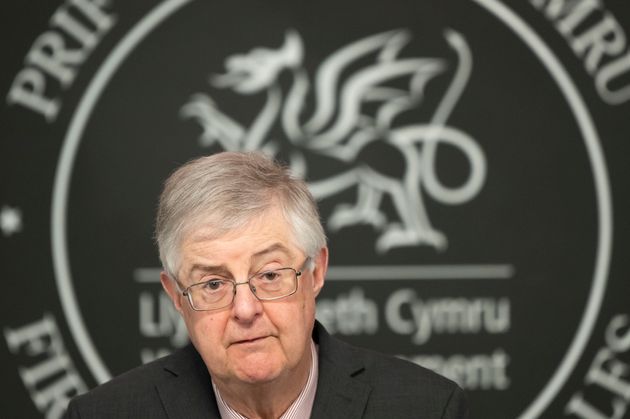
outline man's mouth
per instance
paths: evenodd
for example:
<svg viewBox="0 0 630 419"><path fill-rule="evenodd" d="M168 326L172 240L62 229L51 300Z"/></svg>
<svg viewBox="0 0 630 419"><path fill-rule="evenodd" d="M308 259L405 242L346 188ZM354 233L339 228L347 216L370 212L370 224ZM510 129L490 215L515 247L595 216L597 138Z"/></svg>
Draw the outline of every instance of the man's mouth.
<svg viewBox="0 0 630 419"><path fill-rule="evenodd" d="M254 343L259 342L267 338L269 336L259 336L261 337L257 337L248 339L244 339L233 342L233 344L237 344L235 345L242 344L250 344Z"/></svg>

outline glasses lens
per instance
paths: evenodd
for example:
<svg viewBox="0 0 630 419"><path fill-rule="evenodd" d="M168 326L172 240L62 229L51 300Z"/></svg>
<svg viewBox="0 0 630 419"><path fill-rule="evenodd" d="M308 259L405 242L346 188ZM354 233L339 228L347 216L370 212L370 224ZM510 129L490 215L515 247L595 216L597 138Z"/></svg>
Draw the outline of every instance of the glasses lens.
<svg viewBox="0 0 630 419"><path fill-rule="evenodd" d="M297 283L296 278L296 271L291 268L285 268L274 270L261 272L250 278L250 284L258 298L262 300L267 299L275 299L290 295L295 292Z"/></svg>
<svg viewBox="0 0 630 419"><path fill-rule="evenodd" d="M231 281L219 279L214 279L206 282L193 285L189 290L194 308L198 310L208 310L218 308L229 305L231 303L233 294L233 284Z"/></svg>

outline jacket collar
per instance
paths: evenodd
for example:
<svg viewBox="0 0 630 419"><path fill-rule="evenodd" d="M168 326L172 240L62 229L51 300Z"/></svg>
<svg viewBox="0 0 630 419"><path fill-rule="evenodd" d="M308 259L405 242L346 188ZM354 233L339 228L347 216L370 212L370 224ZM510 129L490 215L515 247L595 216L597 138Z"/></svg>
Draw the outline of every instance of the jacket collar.
<svg viewBox="0 0 630 419"><path fill-rule="evenodd" d="M371 386L357 379L365 370L363 359L354 348L330 336L320 323L316 322L313 334L313 338L319 346L319 375L316 395L311 418L315 419L335 417L341 417L350 419L362 417L371 391Z"/></svg>

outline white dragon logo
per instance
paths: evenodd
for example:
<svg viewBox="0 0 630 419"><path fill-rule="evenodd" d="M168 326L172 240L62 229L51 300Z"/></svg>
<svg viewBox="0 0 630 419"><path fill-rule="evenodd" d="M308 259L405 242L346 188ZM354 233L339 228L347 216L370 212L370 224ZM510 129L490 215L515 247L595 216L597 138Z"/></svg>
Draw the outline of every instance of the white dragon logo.
<svg viewBox="0 0 630 419"><path fill-rule="evenodd" d="M324 179L309 179L309 187L317 200L325 199L351 188L356 188L356 203L336 205L327 222L327 228L333 232L359 223L373 226L380 233L375 245L380 254L398 247L428 245L444 250L447 243L446 236L431 225L423 200L423 193L443 204L453 205L467 202L477 195L486 179L486 164L483 151L471 137L457 128L447 125L447 121L467 82L472 68L471 54L463 36L452 30L445 31L445 39L457 56L457 65L444 95L425 123L403 123L400 116L421 106L428 82L446 71L445 59L402 57L402 51L412 38L409 30L398 29L366 37L339 49L322 62L317 71L312 92L308 74L303 65L304 51L302 38L296 30L287 30L283 46L278 49L256 48L247 54L230 56L225 60L226 73L210 77L213 88L229 89L240 95L266 94L265 104L249 126L242 125L222 111L207 93L196 93L181 109L181 116L196 120L203 127L199 140L202 146L220 145L224 150L241 151L261 150L274 156L281 150L289 150L292 169L305 177L311 158L335 159L343 169ZM467 179L458 187L447 187L438 179L436 162L439 144L448 144L464 155L469 167ZM403 158L402 176L394 176L361 159L360 153L369 145L393 147ZM387 196L398 215L392 221L382 209ZM292 84L285 94L279 77L288 70ZM272 138L270 131L274 124L281 124L283 140ZM303 114L308 99L314 102L312 114L306 119ZM405 87L394 86L393 81L405 80Z"/></svg>

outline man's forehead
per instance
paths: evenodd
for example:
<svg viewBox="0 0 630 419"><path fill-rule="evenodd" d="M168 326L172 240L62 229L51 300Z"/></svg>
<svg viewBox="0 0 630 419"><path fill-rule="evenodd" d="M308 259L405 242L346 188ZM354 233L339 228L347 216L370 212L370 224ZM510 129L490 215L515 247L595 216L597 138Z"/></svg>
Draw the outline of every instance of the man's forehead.
<svg viewBox="0 0 630 419"><path fill-rule="evenodd" d="M233 252L227 254L219 253L221 254L209 253L204 255L200 254L200 256L214 261L218 264L224 264L232 260L237 259L243 261L255 262L268 257L281 257L292 258L296 257L300 252L289 243L278 241L270 243L266 243L262 246L253 247L245 247L237 249ZM220 247L220 241L218 241L218 247ZM227 259L225 261L221 259Z"/></svg>
<svg viewBox="0 0 630 419"><path fill-rule="evenodd" d="M228 239L234 236L245 236L256 232L260 230L269 230L274 233L282 233L290 229L290 225L289 221L285 215L281 205L272 203L263 211L241 216L231 217L227 214L218 213L210 214L203 212L193 215L185 222L181 232L181 242L195 242Z"/></svg>
<svg viewBox="0 0 630 419"><path fill-rule="evenodd" d="M290 262L298 256L298 251L291 248L287 243L276 242L259 249L243 249L238 258L238 262L248 262L250 268L255 269L268 258L280 259L283 262ZM219 257L213 257L213 255L206 255L203 261L194 261L194 255L189 262L192 262L188 269L184 266L185 274L190 275L196 272L211 273L219 275L228 276L231 274L231 264L236 261L230 258L230 260L223 260Z"/></svg>
<svg viewBox="0 0 630 419"><path fill-rule="evenodd" d="M289 262L298 257L304 252L296 240L293 230L288 222L284 213L278 205L273 205L264 212L251 217L242 223L219 223L215 218L197 218L188 224L187 228L182 232L180 250L181 269L180 274L185 274L191 272L193 264L201 264L207 266L220 266L235 260L248 261L253 264L261 258L274 254Z"/></svg>

